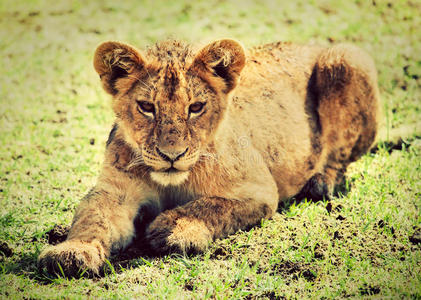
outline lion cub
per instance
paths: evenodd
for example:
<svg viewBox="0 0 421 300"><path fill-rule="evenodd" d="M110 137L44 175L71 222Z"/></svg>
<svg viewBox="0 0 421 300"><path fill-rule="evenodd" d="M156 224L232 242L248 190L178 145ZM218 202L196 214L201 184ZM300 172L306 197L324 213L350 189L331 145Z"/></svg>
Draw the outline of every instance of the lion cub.
<svg viewBox="0 0 421 300"><path fill-rule="evenodd" d="M112 105L116 118L107 142L103 167L96 186L85 196L77 210L67 240L59 245L47 247L39 256L39 265L51 272L63 272L70 277L83 270L97 275L110 253L128 246L136 235L142 235L155 253L203 251L211 241L250 227L273 215L280 201L293 196L320 199L327 197L342 180L347 166L367 151L375 139L377 126L379 98L375 66L369 56L356 47L343 45L326 48L279 43L268 44L245 51L238 42L228 39L216 41L198 50L178 41L163 41L143 52L129 45L118 42L105 42L97 48L94 58L94 66L101 79L104 90L113 96Z"/></svg>

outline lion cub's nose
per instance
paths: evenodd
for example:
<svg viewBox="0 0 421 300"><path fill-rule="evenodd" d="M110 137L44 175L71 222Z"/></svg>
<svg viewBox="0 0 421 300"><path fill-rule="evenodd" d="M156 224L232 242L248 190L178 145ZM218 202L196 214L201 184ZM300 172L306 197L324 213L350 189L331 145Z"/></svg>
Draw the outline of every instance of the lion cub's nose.
<svg viewBox="0 0 421 300"><path fill-rule="evenodd" d="M171 151L160 149L157 146L156 151L160 157L161 157L165 160L172 163L176 161L182 157L187 153L188 149L188 148L182 151Z"/></svg>

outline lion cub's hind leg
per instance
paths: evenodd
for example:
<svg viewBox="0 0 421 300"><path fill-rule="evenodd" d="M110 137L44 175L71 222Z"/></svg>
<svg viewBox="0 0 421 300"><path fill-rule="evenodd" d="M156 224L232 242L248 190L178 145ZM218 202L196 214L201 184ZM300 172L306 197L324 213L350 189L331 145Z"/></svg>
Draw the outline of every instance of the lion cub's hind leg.
<svg viewBox="0 0 421 300"><path fill-rule="evenodd" d="M330 194L328 185L326 184L325 179L323 175L319 173L316 173L315 175L310 178L301 190L295 197L296 199L300 200L305 198L310 199L314 201L318 201L329 198L329 194Z"/></svg>
<svg viewBox="0 0 421 300"><path fill-rule="evenodd" d="M316 201L327 197L344 182L344 174L348 165L367 152L374 141L377 129L378 92L376 71L372 59L360 49L349 45L339 45L322 52L315 66L313 87L318 99L318 111L321 128L321 143L323 147L322 159L324 162L319 173L315 174L308 182L297 196L311 198Z"/></svg>

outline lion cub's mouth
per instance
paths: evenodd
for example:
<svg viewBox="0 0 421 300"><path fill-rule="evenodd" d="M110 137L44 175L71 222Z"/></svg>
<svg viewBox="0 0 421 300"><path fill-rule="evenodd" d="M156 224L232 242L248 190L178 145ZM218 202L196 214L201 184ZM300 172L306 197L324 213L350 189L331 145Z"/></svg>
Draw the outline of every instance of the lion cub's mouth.
<svg viewBox="0 0 421 300"><path fill-rule="evenodd" d="M171 167L163 171L163 172L170 173L182 172L182 171L175 168L176 167L171 166Z"/></svg>
<svg viewBox="0 0 421 300"><path fill-rule="evenodd" d="M190 173L190 171L185 171L177 169L173 167L168 168L162 171L152 171L150 174L152 180L163 186L174 185L174 186L179 185L186 181Z"/></svg>

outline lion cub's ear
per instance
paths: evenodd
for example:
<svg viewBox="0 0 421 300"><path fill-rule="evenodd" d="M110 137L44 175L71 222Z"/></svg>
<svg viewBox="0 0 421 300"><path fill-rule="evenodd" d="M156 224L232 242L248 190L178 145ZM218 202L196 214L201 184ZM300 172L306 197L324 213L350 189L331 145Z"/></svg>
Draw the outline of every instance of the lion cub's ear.
<svg viewBox="0 0 421 300"><path fill-rule="evenodd" d="M105 42L98 46L94 55L94 67L96 71L100 76L104 89L109 93L113 95L123 91L128 88L129 81L125 80L131 75L143 69L145 62L138 50L132 46L122 43L109 41L111 42Z"/></svg>
<svg viewBox="0 0 421 300"><path fill-rule="evenodd" d="M236 86L240 73L245 64L245 55L243 47L236 41L229 39L222 39L214 42L206 46L198 53L193 62L192 67L200 72L204 72L205 76L210 74L219 77L223 79L224 86L221 87L223 92L228 93Z"/></svg>

